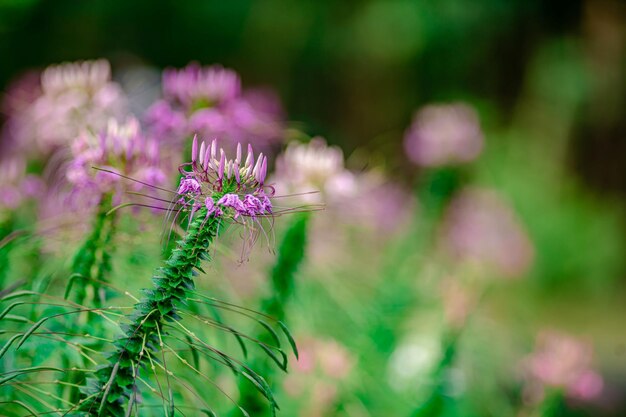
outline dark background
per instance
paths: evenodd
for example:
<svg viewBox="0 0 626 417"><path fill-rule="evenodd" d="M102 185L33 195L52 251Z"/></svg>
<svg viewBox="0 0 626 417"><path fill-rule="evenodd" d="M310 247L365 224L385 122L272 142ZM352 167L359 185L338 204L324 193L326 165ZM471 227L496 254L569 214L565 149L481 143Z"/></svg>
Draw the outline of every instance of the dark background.
<svg viewBox="0 0 626 417"><path fill-rule="evenodd" d="M626 147L623 135L626 117L624 72L626 6L620 1L458 0L428 1L240 1L190 0L186 1L38 0L1 0L0 5L0 89L24 71L63 61L102 57L111 60L114 70L139 63L157 67L183 66L193 59L205 64L221 63L239 70L246 85L269 85L277 89L287 108L289 119L304 123L297 126L312 134L321 134L350 151L363 146L378 153L394 169L402 165L400 138L415 108L427 102L465 99L489 111L491 124L507 125L519 101L530 63L546 45L562 43L550 53L557 62L560 54L573 54L587 77L605 80L592 85L576 105L577 116L568 147L571 169L599 193L617 193L622 199L626 190Z"/></svg>

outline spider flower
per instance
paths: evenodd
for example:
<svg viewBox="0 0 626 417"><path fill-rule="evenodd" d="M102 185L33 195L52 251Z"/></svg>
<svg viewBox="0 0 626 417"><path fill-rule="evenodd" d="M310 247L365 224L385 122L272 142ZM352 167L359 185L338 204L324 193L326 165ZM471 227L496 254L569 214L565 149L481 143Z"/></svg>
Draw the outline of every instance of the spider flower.
<svg viewBox="0 0 626 417"><path fill-rule="evenodd" d="M222 104L237 98L241 93L241 80L235 71L218 66L214 66L202 68L195 62L182 69L166 69L163 73L163 90L164 98L170 102L179 104L187 108Z"/></svg>
<svg viewBox="0 0 626 417"><path fill-rule="evenodd" d="M48 67L40 76L40 95L13 115L7 125L10 129L9 135L15 143L25 149L36 149L41 153L48 155L69 143L80 134L83 129L88 128L98 130L105 127L109 118L122 116L126 106L126 99L119 85L111 81L110 64L105 60L97 60L62 64Z"/></svg>
<svg viewBox="0 0 626 417"><path fill-rule="evenodd" d="M323 138L315 137L308 144L290 143L283 154L276 159L276 188L283 194L294 194L307 203L328 203L338 200L345 200L344 197L351 196L355 193L357 185L355 176L345 168L343 152L340 148L333 146L328 146Z"/></svg>
<svg viewBox="0 0 626 417"><path fill-rule="evenodd" d="M102 194L119 192L125 182L124 177L128 177L134 179L133 185L134 191L139 191L148 185L159 185L165 182L165 176L159 167L160 158L158 145L156 141L142 135L139 123L135 118L129 118L126 122L120 123L114 119L109 120L108 125L98 133L83 131L74 142L71 149L73 158L69 165L66 176L73 187L74 196L80 196L81 201L87 200L96 201ZM95 171L94 166L100 169Z"/></svg>
<svg viewBox="0 0 626 417"><path fill-rule="evenodd" d="M423 108L415 114L412 124L405 134L404 145L407 155L412 162L420 166L433 167L466 163L470 162L477 158L483 148L483 136L476 112L466 104L448 104L446 105L430 105Z"/></svg>
<svg viewBox="0 0 626 417"><path fill-rule="evenodd" d="M211 215L219 217L223 216L235 219L255 218L272 214L272 204L265 188L272 190L269 194L273 193L273 188L264 186L267 173L267 157L260 153L255 161L253 148L248 144L246 159L243 159L242 148L241 144L237 144L235 159L228 159L225 152L222 148L217 151L217 139L208 144L203 141L199 146L197 137L193 138L191 162L181 165L180 170L182 176L177 192L179 198L178 203L193 212L204 206L207 210L207 216Z"/></svg>
<svg viewBox="0 0 626 417"><path fill-rule="evenodd" d="M182 69L166 69L163 74L163 99L158 101L147 110L146 121L155 136L165 143L179 142L194 134L219 138L234 146L245 139L263 147L270 145L280 138L282 130L282 110L279 102L272 94L252 91L243 92L239 75L234 71L217 65L205 67L193 63Z"/></svg>
<svg viewBox="0 0 626 417"><path fill-rule="evenodd" d="M590 344L566 334L553 331L543 331L538 335L534 352L521 362L528 384L530 401L541 397L545 388L562 389L570 397L582 400L589 400L595 398L601 393L603 386L603 379L592 369L593 350Z"/></svg>

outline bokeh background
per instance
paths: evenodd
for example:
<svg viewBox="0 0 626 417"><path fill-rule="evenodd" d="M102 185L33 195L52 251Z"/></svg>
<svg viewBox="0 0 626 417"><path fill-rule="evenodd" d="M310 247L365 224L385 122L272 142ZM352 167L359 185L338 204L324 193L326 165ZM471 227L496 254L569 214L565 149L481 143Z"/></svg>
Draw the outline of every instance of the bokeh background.
<svg viewBox="0 0 626 417"><path fill-rule="evenodd" d="M0 92L25 72L65 61L105 58L111 62L114 77L133 98L132 107L138 114L160 95L160 71L166 67L183 67L193 60L203 64L220 63L241 73L244 85L275 88L283 102L290 128L323 137L343 149L351 170L382 169L389 178L410 191L422 176L405 155L402 139L415 111L426 104L462 101L476 108L485 138L485 149L472 168L472 184L496 189L512 204L534 247L534 261L524 279L490 290L474 330L467 336L463 353L465 379L450 396L460 399L448 415L516 415L494 392L507 380L506 368L492 363L512 361L515 350L531 350L534 328L553 327L587 338L595 347L595 365L605 380L605 392L599 400L562 410L563 415L623 415L626 409L626 222L626 4L620 1L459 0L281 1L228 1L0 0ZM293 324L341 341L371 380L357 377L341 383L337 410L322 415L407 415L422 398L429 363L437 354L437 321L432 319L433 298L420 295L420 283L433 270L412 274L410 265L401 272L416 294L408 299L389 297L387 304L376 305L377 278L367 281L368 261L346 252L351 259L336 266L305 267L293 309ZM361 249L385 254L375 265L393 267L395 260L411 256L412 243L404 238ZM303 406L285 399L289 417ZM389 353L376 341L391 339ZM403 295L407 287L388 291ZM401 371L404 367L415 369L415 374ZM386 328L403 329L388 334ZM402 320L393 315L402 310Z"/></svg>

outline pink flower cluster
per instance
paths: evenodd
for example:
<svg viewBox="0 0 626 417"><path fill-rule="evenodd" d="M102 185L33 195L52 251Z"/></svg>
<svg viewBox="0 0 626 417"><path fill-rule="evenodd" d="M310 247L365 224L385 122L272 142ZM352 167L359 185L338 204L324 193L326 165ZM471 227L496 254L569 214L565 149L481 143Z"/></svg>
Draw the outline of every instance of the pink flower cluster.
<svg viewBox="0 0 626 417"><path fill-rule="evenodd" d="M284 385L285 392L290 396L295 397L306 395L309 400L303 404L303 415L320 417L326 415L336 400L341 384L350 374L354 366L355 360L344 346L331 339L317 339L309 338L298 342L299 358L293 365L293 371L285 378Z"/></svg>
<svg viewBox="0 0 626 417"><path fill-rule="evenodd" d="M242 91L241 80L236 72L219 66L202 67L193 63L182 69L166 69L163 74L163 99L158 101L148 109L145 119L153 134L164 143L178 143L195 134L205 137L215 137L234 146L237 142L249 141L260 147L265 147L280 139L282 132L282 111L278 99L268 92Z"/></svg>
<svg viewBox="0 0 626 417"><path fill-rule="evenodd" d="M126 108L126 98L119 85L111 81L111 74L109 62L102 60L61 64L48 67L41 75L39 82L34 82L32 77L26 78L14 88L9 101L4 105L11 107L8 120L3 136L25 151L35 151L46 156L69 145L85 128L97 130L105 127L109 118L122 116Z"/></svg>
<svg viewBox="0 0 626 417"><path fill-rule="evenodd" d="M43 193L44 185L42 181L36 176L26 174L26 165L24 160L14 155L3 156L0 160L0 219L3 211L16 210L26 198L31 198L38 197Z"/></svg>
<svg viewBox="0 0 626 417"><path fill-rule="evenodd" d="M261 152L255 162L253 149L249 144L245 161L243 159L241 144L237 144L235 159L227 159L224 150L220 149L218 158L217 147L217 141L213 140L208 147L204 141L198 147L198 139L194 138L192 147L191 162L181 166L180 170L183 175L178 188L177 192L180 197L178 202L186 207L191 207L194 211L203 204L207 210L207 215L222 216L229 213L235 220L241 216L254 217L272 214L272 204L264 189L264 183L267 173L267 158Z"/></svg>
<svg viewBox="0 0 626 417"><path fill-rule="evenodd" d="M553 331L543 331L537 338L535 351L523 361L523 367L529 384L527 390L530 397L538 397L543 394L537 390L542 390L546 387L564 389L568 396L582 400L589 400L598 396L602 392L603 382L601 376L592 369L593 350L591 345L569 335Z"/></svg>
<svg viewBox="0 0 626 417"><path fill-rule="evenodd" d="M493 191L469 188L462 191L451 203L445 216L442 234L442 242L445 250L460 262L480 267L492 273L506 277L514 277L522 275L531 265L534 253L533 247L523 227L512 209Z"/></svg>
<svg viewBox="0 0 626 417"><path fill-rule="evenodd" d="M405 150L410 160L420 166L431 167L460 164L470 162L478 157L483 147L483 138L478 117L475 111L466 104L456 104L434 105L426 106L418 111L414 116L412 124L405 134L404 141Z"/></svg>
<svg viewBox="0 0 626 417"><path fill-rule="evenodd" d="M133 178L132 188L137 191L151 185L160 185L165 182L166 177L159 167L160 156L157 142L143 135L138 121L134 118L129 118L126 122L120 123L113 119L109 121L107 127L96 134L89 131L84 131L76 138L71 148L73 158L68 167L66 176L68 181L73 185L73 194L80 197L81 201L97 201L103 193L111 193L119 191L121 185L128 182L123 176Z"/></svg>

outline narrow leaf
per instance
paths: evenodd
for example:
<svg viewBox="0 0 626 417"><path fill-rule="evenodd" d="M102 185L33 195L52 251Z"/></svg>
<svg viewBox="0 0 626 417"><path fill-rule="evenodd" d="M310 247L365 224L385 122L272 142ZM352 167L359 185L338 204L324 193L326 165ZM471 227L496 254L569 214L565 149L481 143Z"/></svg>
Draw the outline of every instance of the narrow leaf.
<svg viewBox="0 0 626 417"><path fill-rule="evenodd" d="M285 324L281 321L279 321L278 324L281 328L281 329L287 338L289 343L296 358L297 359L299 359L299 355L296 343L289 330Z"/></svg>

